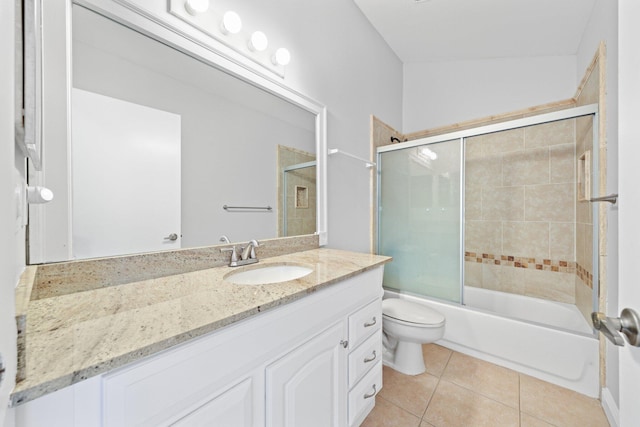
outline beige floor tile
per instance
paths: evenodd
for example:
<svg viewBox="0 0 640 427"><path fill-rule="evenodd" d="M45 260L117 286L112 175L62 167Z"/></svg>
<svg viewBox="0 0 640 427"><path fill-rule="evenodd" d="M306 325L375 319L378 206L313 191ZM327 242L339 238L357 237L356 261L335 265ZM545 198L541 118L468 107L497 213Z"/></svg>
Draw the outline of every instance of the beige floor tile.
<svg viewBox="0 0 640 427"><path fill-rule="evenodd" d="M390 402L378 396L376 399L376 404L374 408L361 425L361 427L418 427L420 424L420 419Z"/></svg>
<svg viewBox="0 0 640 427"><path fill-rule="evenodd" d="M425 344L422 348L426 370L427 373L440 377L445 369L446 366L453 351L436 344Z"/></svg>
<svg viewBox="0 0 640 427"><path fill-rule="evenodd" d="M544 421L529 415L521 412L521 414L520 427L554 427L553 425L548 423Z"/></svg>
<svg viewBox="0 0 640 427"><path fill-rule="evenodd" d="M451 357L441 379L451 382L517 409L519 408L519 377L517 372L460 353L454 352Z"/></svg>
<svg viewBox="0 0 640 427"><path fill-rule="evenodd" d="M420 427L434 427L433 425L425 421L422 421L421 425L420 423Z"/></svg>
<svg viewBox="0 0 640 427"><path fill-rule="evenodd" d="M520 374L521 411L555 425L566 427L599 427L609 426L600 404L596 399L592 399L570 390L550 384L529 376Z"/></svg>
<svg viewBox="0 0 640 427"><path fill-rule="evenodd" d="M383 370L383 386L379 394L379 396L421 418L438 383L438 378L430 374L426 373L419 375L413 376L402 374L384 365Z"/></svg>
<svg viewBox="0 0 640 427"><path fill-rule="evenodd" d="M428 422L437 427L506 427L519 425L519 414L518 410L441 379L436 391L424 416L423 420Z"/></svg>

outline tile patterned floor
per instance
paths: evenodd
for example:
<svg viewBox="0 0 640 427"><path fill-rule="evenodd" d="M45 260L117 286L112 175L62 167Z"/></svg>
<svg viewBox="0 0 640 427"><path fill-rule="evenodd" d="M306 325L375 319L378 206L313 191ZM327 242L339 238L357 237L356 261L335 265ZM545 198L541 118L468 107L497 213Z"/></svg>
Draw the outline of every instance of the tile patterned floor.
<svg viewBox="0 0 640 427"><path fill-rule="evenodd" d="M575 392L553 385L514 371L455 352L435 344L423 345L427 373L415 376L406 376L384 366L383 387L376 399L376 406L363 423L362 427L547 427L609 427L608 423L599 402Z"/></svg>

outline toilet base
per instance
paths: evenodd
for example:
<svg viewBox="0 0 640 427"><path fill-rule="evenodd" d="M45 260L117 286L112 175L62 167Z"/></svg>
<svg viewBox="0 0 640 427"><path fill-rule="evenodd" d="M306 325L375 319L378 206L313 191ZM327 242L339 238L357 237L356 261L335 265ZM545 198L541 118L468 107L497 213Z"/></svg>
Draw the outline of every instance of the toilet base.
<svg viewBox="0 0 640 427"><path fill-rule="evenodd" d="M426 370L422 350L422 343L406 342L399 341L394 352L384 348L383 355L383 364L397 371L407 375L418 375L424 373Z"/></svg>

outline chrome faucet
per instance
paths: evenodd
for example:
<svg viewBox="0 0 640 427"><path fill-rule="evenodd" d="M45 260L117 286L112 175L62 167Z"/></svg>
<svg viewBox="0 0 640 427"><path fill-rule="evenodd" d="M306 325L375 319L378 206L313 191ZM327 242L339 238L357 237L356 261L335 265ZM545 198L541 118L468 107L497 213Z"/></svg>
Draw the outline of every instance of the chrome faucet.
<svg viewBox="0 0 640 427"><path fill-rule="evenodd" d="M255 247L259 247L259 243L255 240L250 240L246 247L242 247L240 250L241 252L239 256L235 246L224 248L220 248L221 252L231 252L229 267L234 267L256 263L259 261L256 255L255 251Z"/></svg>
<svg viewBox="0 0 640 427"><path fill-rule="evenodd" d="M255 259L255 263L256 262L258 261L256 256L255 249L255 248L259 246L259 244L256 239L252 240L251 240L243 250L241 256L241 260L245 261L246 260Z"/></svg>

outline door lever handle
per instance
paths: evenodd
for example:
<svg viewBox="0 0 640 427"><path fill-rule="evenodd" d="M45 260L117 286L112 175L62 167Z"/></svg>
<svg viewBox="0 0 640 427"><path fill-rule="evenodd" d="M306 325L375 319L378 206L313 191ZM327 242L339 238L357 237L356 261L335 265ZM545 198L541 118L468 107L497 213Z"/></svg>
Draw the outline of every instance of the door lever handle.
<svg viewBox="0 0 640 427"><path fill-rule="evenodd" d="M640 317L636 311L632 309L626 308L621 311L620 317L616 318L608 317L603 313L599 312L593 312L591 316L594 328L602 333L607 338L617 346L624 346L625 342L620 333L621 332L626 338L630 345L640 347Z"/></svg>

